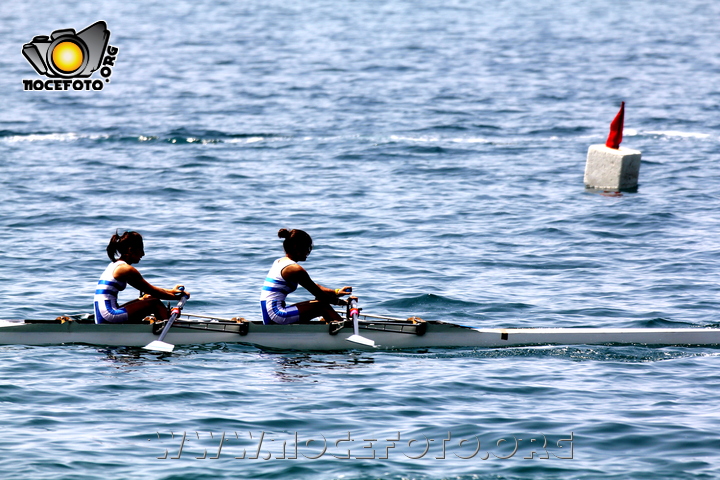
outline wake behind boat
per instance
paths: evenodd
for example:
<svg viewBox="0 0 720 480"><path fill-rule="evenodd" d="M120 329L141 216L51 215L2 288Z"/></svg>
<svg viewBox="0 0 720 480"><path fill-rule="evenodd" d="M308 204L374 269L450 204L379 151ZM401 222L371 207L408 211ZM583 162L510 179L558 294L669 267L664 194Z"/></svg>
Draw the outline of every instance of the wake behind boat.
<svg viewBox="0 0 720 480"><path fill-rule="evenodd" d="M374 342L375 346L353 342L351 337L355 335L352 319L333 323L312 322L308 324L265 325L261 322L218 318L210 316L181 314L168 330L164 341L174 345L188 345L222 343L246 344L266 349L318 351L391 349L450 348L491 348L552 345L637 345L660 346L707 346L720 345L720 328L476 328L438 321L425 321L412 317L408 320L359 313L356 330L364 339ZM0 321L0 345L48 345L77 344L142 347L157 341L167 322L151 324L95 324L91 315L78 315L54 320L32 320Z"/></svg>

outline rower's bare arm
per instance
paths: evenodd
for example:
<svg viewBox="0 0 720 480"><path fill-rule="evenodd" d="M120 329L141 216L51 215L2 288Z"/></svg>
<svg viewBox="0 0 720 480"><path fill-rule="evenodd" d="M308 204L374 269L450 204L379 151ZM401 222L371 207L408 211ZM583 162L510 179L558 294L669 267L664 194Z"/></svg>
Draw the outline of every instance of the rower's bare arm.
<svg viewBox="0 0 720 480"><path fill-rule="evenodd" d="M172 289L165 289L154 286L145 280L140 273L135 267L126 264L118 267L115 272L117 278L125 281L133 287L140 291L159 299L174 300L184 290L180 290L181 284ZM184 292L185 293L189 298L189 292Z"/></svg>
<svg viewBox="0 0 720 480"><path fill-rule="evenodd" d="M303 287L317 299L329 303L333 304L337 302L338 296L334 290L320 285L314 282L310 277L306 270L299 265L296 264L285 267L282 272L283 278L297 283Z"/></svg>

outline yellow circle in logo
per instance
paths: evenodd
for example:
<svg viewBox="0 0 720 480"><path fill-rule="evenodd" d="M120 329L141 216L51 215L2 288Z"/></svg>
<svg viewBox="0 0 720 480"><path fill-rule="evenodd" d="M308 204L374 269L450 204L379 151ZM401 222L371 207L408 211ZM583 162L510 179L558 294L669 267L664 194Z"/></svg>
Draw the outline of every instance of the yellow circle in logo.
<svg viewBox="0 0 720 480"><path fill-rule="evenodd" d="M64 72L70 73L75 71L80 68L83 62L83 52L77 44L69 41L64 41L55 46L52 53L52 60L55 66Z"/></svg>

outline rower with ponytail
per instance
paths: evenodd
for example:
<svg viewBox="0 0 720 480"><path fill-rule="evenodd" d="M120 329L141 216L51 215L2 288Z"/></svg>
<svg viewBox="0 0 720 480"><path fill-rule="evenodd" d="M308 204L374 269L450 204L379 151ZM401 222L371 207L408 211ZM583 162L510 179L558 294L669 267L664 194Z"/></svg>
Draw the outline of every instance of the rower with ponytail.
<svg viewBox="0 0 720 480"><path fill-rule="evenodd" d="M351 293L352 287L346 286L334 290L315 283L304 268L300 266L297 262L305 261L313 249L312 237L304 231L297 229L289 230L284 228L279 230L278 237L284 240L283 247L286 255L274 262L266 278L262 288L260 300L264 324L275 324L306 323L314 318L322 316L327 321L341 321L342 319L331 306L339 304L340 297ZM288 306L285 301L288 294L296 290L298 285L302 286L316 298Z"/></svg>
<svg viewBox="0 0 720 480"><path fill-rule="evenodd" d="M161 300L176 300L178 295L182 293L189 296L189 292L183 290L182 286L178 285L171 289L165 289L154 286L145 280L140 273L132 264L139 262L145 254L142 236L136 231L127 231L120 235L116 230L105 250L111 262L107 267L99 279L95 293L94 301L95 323L138 323L149 315L153 315L159 320L169 319L170 313ZM146 294L119 307L118 302L118 293L124 290L128 284Z"/></svg>

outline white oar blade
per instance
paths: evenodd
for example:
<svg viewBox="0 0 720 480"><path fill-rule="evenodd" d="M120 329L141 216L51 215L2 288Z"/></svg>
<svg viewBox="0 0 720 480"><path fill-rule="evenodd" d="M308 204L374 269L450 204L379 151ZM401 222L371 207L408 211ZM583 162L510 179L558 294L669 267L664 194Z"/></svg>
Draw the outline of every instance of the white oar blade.
<svg viewBox="0 0 720 480"><path fill-rule="evenodd" d="M372 347L375 347L375 342L372 340L359 335L352 335L346 339L347 341Z"/></svg>
<svg viewBox="0 0 720 480"><path fill-rule="evenodd" d="M174 345L161 341L153 341L142 348L149 350L159 351L164 352L172 352L174 348Z"/></svg>

